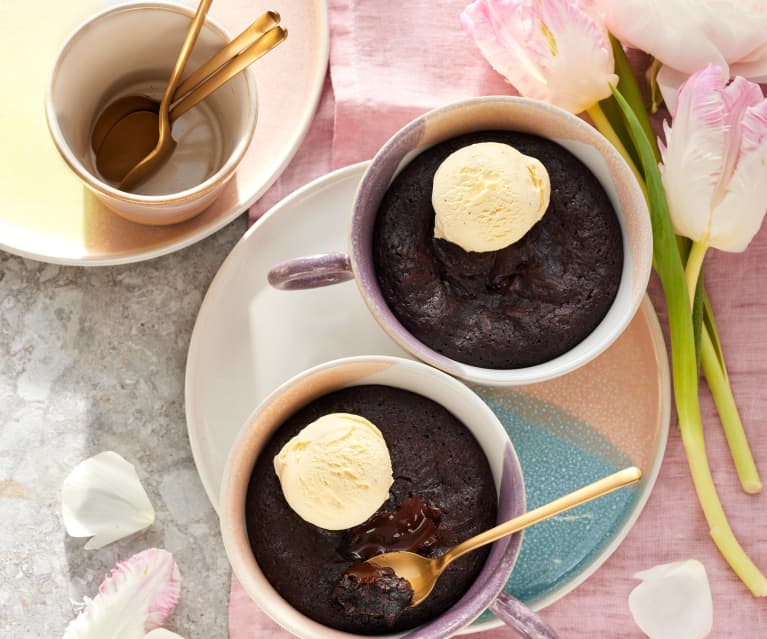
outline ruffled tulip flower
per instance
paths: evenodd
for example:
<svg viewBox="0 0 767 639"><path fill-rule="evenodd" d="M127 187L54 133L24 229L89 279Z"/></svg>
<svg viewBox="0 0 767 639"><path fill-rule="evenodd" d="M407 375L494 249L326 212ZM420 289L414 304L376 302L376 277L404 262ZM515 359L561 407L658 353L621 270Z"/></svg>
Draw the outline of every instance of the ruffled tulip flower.
<svg viewBox="0 0 767 639"><path fill-rule="evenodd" d="M643 181L623 144L599 105L600 101L611 96L611 87L618 84L612 47L602 12L595 0L476 0L461 13L461 23L493 68L506 78L522 96L547 102L575 114L586 111L596 127L615 147L623 157L641 185Z"/></svg>
<svg viewBox="0 0 767 639"><path fill-rule="evenodd" d="M689 75L708 64L714 64L722 68L728 77L741 76L756 82L767 82L767 3L762 0L739 0L732 2L717 0L600 0L608 29L626 45L640 49L654 56L663 65L657 77L658 84L669 110L675 112L676 92Z"/></svg>
<svg viewBox="0 0 767 639"><path fill-rule="evenodd" d="M477 0L465 8L461 15L462 24L493 68L502 75L524 96L549 102L573 113L588 111L601 100L610 96L610 84L617 85L612 49L602 15L593 0Z"/></svg>
<svg viewBox="0 0 767 639"><path fill-rule="evenodd" d="M671 127L664 121L666 144L660 145L663 163L661 167L663 181L675 232L693 240L694 244L688 264L688 284L695 288L704 252L710 246L726 251L740 252L745 250L761 225L767 209L767 101L758 85L737 76L729 85L727 73L719 66L709 65L692 75L679 91L677 110Z"/></svg>
<svg viewBox="0 0 767 639"><path fill-rule="evenodd" d="M180 595L181 579L178 568L170 552L160 549L150 548L117 565L100 585L98 593L93 599L85 598L84 607L78 616L68 624L62 639L182 639L179 635L159 628L175 607Z"/></svg>

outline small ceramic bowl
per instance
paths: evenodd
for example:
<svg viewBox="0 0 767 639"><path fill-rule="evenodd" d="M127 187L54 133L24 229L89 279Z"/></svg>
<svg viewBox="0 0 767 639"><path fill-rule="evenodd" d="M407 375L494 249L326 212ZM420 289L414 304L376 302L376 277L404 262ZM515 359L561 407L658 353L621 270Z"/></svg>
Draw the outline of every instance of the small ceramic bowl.
<svg viewBox="0 0 767 639"><path fill-rule="evenodd" d="M365 384L376 384L405 389L431 399L445 407L470 430L486 454L498 491L498 520L503 521L523 512L525 508L524 483L518 459L506 432L491 409L470 389L450 376L416 361L384 356L364 356L335 360L310 369L292 378L269 395L255 410L242 428L232 447L224 469L220 502L220 522L226 551L234 571L247 593L272 619L302 639L354 639L357 635L333 630L303 615L280 596L261 571L249 544L245 521L245 503L249 481L255 461L275 430L296 411L318 397L342 388ZM511 572L521 546L521 535L517 534L494 543L489 556L477 580L457 603L440 616L416 629L385 637L417 637L421 639L441 639L451 636L469 624L497 599ZM525 609L520 616L533 614Z"/></svg>
<svg viewBox="0 0 767 639"><path fill-rule="evenodd" d="M637 311L644 296L652 265L652 236L649 215L643 194L629 167L610 143L591 125L563 110L542 102L519 97L496 96L464 100L424 114L393 135L378 152L363 177L355 197L349 230L349 253L334 253L295 259L277 265L269 272L269 281L278 288L295 289L314 287L354 279L371 313L391 338L412 355L453 375L483 385L506 386L531 384L566 374L585 364L609 347L625 329ZM603 319L585 339L568 351L555 358L533 366L513 369L491 369L466 364L444 356L414 337L401 323L386 303L376 276L373 257L373 232L378 208L392 180L412 158L433 145L460 135L484 130L505 130L531 133L558 143L586 165L602 184L616 212L622 230L624 261L619 287L612 305Z"/></svg>
<svg viewBox="0 0 767 639"><path fill-rule="evenodd" d="M193 217L211 204L231 177L250 144L256 125L257 105L255 81L249 69L239 74L173 124L173 134L177 147L165 165L132 193L120 190L99 175L91 145L91 129L101 111L117 98L131 94L147 95L160 101L194 13L191 9L175 5L152 2L120 5L97 14L78 27L59 51L51 75L46 98L46 115L51 136L63 158L84 184L110 209L129 220L149 224L170 224ZM212 20L207 18L185 68L185 77L229 42L231 37Z"/></svg>

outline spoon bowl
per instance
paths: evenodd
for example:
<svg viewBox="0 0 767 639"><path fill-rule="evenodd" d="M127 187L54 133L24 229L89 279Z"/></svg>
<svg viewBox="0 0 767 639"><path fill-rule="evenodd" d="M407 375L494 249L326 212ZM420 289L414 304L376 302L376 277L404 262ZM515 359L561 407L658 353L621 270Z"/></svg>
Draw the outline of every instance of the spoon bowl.
<svg viewBox="0 0 767 639"><path fill-rule="evenodd" d="M641 469L634 467L629 467L587 485L571 493L496 526L465 541L438 557L430 559L409 551L400 551L384 553L371 558L365 562L380 568L391 568L398 577L406 579L410 583L413 593L409 606L413 607L419 605L429 596L442 572L457 558L492 542L596 498L639 481L642 476Z"/></svg>
<svg viewBox="0 0 767 639"><path fill-rule="evenodd" d="M141 160L149 155L157 145L159 138L159 104L149 99L150 104L145 108L138 110L134 110L121 118L111 129L102 142L96 155L96 166L100 173L105 179L115 182L120 182Z"/></svg>
<svg viewBox="0 0 767 639"><path fill-rule="evenodd" d="M103 144L114 127L124 118L130 114L138 111L155 110L159 111L159 102L143 95L128 95L119 98L108 105L100 115L94 125L91 135L91 141L94 152L98 154Z"/></svg>

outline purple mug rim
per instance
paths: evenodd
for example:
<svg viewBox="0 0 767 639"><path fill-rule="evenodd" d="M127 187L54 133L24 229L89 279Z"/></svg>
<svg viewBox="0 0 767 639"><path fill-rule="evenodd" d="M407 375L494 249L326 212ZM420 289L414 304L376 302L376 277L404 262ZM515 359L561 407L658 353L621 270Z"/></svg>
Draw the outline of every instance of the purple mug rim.
<svg viewBox="0 0 767 639"><path fill-rule="evenodd" d="M381 186L375 182L379 174L404 143L413 142L407 153L397 160L398 169L407 160L408 153L425 150L417 148L417 139L429 120L452 111L485 105L505 105L533 106L588 133L596 140L602 137L593 127L568 111L544 102L519 96L494 95L465 99L435 108L415 118L392 135L377 152L364 172L354 198L349 233L348 255L356 284L367 307L382 329L402 348L424 362L450 374L484 385L507 386L530 384L545 381L570 372L585 364L608 348L623 332L637 312L644 298L643 294L634 295L630 306L623 310L619 328L612 331L595 351L570 364L561 362L573 349L549 361L529 367L510 369L490 369L467 364L444 356L417 339L404 327L385 302L372 266L366 228L361 228L365 213L370 205L370 190ZM606 141L597 149L601 156L607 155L618 165L632 192L631 198L646 209L646 202L630 169L618 152ZM646 290L650 277L652 262L652 239L648 214L640 217L640 223L645 226L643 235L648 238L646 256L642 255L640 272L631 288ZM619 216L626 255L629 250L621 212ZM607 317L616 312L614 303L594 330L600 329ZM619 291L626 285L622 276Z"/></svg>

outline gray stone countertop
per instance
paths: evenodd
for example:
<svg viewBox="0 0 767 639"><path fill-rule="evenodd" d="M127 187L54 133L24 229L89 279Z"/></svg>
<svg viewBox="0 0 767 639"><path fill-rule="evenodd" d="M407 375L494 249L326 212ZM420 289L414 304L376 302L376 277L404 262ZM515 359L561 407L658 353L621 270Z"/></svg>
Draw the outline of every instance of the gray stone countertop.
<svg viewBox="0 0 767 639"><path fill-rule="evenodd" d="M101 581L115 563L151 546L172 551L182 576L182 595L166 626L188 639L227 637L227 611L230 571L221 541L217 517L198 478L187 437L183 393L187 348L199 307L215 272L247 227L244 215L213 236L176 253L141 263L114 267L75 267L51 265L0 252L0 639L60 638L83 596L94 596ZM84 551L85 539L68 538L61 519L60 489L63 480L77 463L104 450L114 450L134 464L156 512L156 521L148 530L98 550Z"/></svg>

